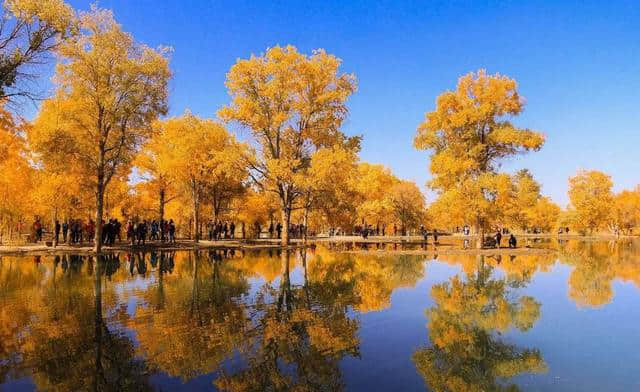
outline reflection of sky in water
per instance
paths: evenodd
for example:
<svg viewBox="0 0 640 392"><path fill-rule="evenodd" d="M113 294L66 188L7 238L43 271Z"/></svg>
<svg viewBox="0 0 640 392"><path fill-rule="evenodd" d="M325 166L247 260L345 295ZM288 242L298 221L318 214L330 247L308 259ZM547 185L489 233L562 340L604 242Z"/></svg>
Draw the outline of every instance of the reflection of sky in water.
<svg viewBox="0 0 640 392"><path fill-rule="evenodd" d="M487 294L486 282L508 282L514 284L501 297L515 303L522 297L530 297L539 304L539 315L529 330L520 330L512 326L503 331L488 329L492 340L520 350L538 349L548 371L541 373L520 372L508 380L496 380L500 385L515 383L521 390L600 391L640 390L640 335L636 332L640 317L640 290L634 272L640 273L640 248L636 245L617 251L607 245L565 247L555 262L519 257L497 259L486 257L481 263L473 257L442 256L437 260L425 261L423 256L333 254L319 249L307 257L307 276L299 255L290 259L289 287L284 284L281 258L274 253L272 258L253 255L245 260L238 255L213 261L204 256L198 263L198 285L194 286L194 267L197 261L177 256L172 272L163 276L163 302L158 303L160 269L149 264L144 275L130 274L128 264L123 262L102 284L103 317L109 331L130 341L135 361L148 364L149 384L156 389L171 390L211 389L213 381L224 376L233 377L270 356L260 357L271 348L265 342L273 335L278 343L272 363L277 365L280 376L302 382L298 375L301 370L312 374L335 361L337 376L346 390L424 390L425 382L411 358L417 350L433 347L426 310L441 306L432 295L434 286L450 285L455 275L465 282L474 276L483 276L468 293ZM241 331L218 366L189 376L171 375L144 355L144 345L154 343L142 335L163 328L185 335L152 335L151 339L167 339L165 350L175 350L177 345L199 345L211 341L225 342L225 331ZM0 304L19 309L29 296L45 298L52 276L53 259L44 256L39 266L30 259L4 258L0 266ZM77 302L78 306L93 306L94 275L87 275L85 260L79 271L56 269L56 295L71 295L75 286L87 300ZM29 374L31 363L24 363L24 374L10 372L0 381L2 388L10 390L31 390L35 387ZM348 340L347 330L331 328L332 316L355 327L355 352L332 351ZM13 275L27 283L33 268L38 271L37 285L6 281ZM21 333L26 336L48 313L34 314L34 324ZM195 310L201 314L201 327L188 315ZM284 331L302 336L300 341L280 334ZM64 349L75 341L70 336L68 341L57 342ZM195 360L177 356L173 360L181 363ZM205 340L189 341L191 332ZM198 353L200 347L196 346L183 352ZM315 353L309 344L323 348ZM72 316L81 309L71 308ZM4 342L16 337L4 336ZM90 351L93 344L85 341Z"/></svg>

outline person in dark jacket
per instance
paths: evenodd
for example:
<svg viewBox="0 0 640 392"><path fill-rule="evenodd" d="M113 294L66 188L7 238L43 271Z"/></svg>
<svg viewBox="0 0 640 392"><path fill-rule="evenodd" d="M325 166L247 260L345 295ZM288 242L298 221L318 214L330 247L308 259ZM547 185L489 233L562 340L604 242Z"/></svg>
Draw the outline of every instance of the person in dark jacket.
<svg viewBox="0 0 640 392"><path fill-rule="evenodd" d="M54 232L55 238L55 245L57 245L59 241L59 237L61 229L61 225L59 221L57 219L55 222Z"/></svg>

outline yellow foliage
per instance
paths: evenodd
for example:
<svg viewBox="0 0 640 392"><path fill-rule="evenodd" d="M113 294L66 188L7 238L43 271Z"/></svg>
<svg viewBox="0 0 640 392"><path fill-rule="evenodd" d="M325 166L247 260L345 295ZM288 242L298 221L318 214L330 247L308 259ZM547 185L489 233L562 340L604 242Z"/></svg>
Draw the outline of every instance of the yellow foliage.
<svg viewBox="0 0 640 392"><path fill-rule="evenodd" d="M47 167L70 174L90 187L96 196L95 221L103 220L103 206L105 190L113 177L125 174L141 142L150 136L150 122L167 110L168 81L171 76L165 49L158 51L134 42L130 34L125 33L115 21L111 12L92 6L91 12L80 14L80 34L72 40L66 40L57 48L61 59L58 64L54 80L57 86L56 96L45 101L29 133L29 140L40 159ZM101 249L101 225L96 228L96 251Z"/></svg>
<svg viewBox="0 0 640 392"><path fill-rule="evenodd" d="M613 184L610 176L598 171L588 171L580 170L575 177L569 178L569 193L570 205L569 210L571 226L575 229L583 233L587 232L591 233L595 230L605 228L610 222L614 205L614 201L613 194L611 190Z"/></svg>
<svg viewBox="0 0 640 392"><path fill-rule="evenodd" d="M184 115L161 121L156 121L153 125L156 134L151 145L147 146L146 153L151 155L142 159L147 170L152 170L157 181L162 176L161 190L167 191L168 181L174 181L179 189L190 196L194 227L198 227L200 220L200 208L208 193L228 191L240 186L246 177L246 168L238 162L240 157L247 155L246 146L239 143L221 124L209 119L203 119L186 111Z"/></svg>
<svg viewBox="0 0 640 392"><path fill-rule="evenodd" d="M543 135L526 129L517 128L503 117L519 115L523 108L523 101L518 93L515 80L501 75L487 75L483 69L475 73L470 73L460 78L456 90L443 93L437 98L435 110L426 114L425 121L419 125L414 142L415 148L433 151L430 168L433 178L429 184L450 207L463 210L462 220L454 223L459 224L472 222L481 229L489 227L501 219L496 213L501 205L501 195L507 184L506 179L497 172L502 159L528 151L540 149L545 139Z"/></svg>
<svg viewBox="0 0 640 392"><path fill-rule="evenodd" d="M265 54L238 61L228 73L226 83L232 102L217 113L224 121L237 123L250 130L259 147L257 157L251 160L250 168L257 173L255 179L263 190L273 192L279 195L283 226L288 227L292 209L303 194L305 173L311 164L311 156L318 148L355 144L339 130L347 114L346 100L355 90L355 79L353 75L339 73L340 60L322 50L316 50L309 56L299 53L294 46L281 47L277 46L267 50ZM288 243L288 232L284 230L282 238L283 243Z"/></svg>
<svg viewBox="0 0 640 392"><path fill-rule="evenodd" d="M619 193L614 196L613 225L617 228L628 234L631 234L634 228L640 226L640 186L637 186L633 191L626 190Z"/></svg>

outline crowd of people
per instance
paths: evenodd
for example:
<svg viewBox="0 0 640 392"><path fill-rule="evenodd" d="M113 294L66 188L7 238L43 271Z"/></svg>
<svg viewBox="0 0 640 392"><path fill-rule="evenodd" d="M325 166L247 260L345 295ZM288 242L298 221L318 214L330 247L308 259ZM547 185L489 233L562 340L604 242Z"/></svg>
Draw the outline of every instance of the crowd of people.
<svg viewBox="0 0 640 392"><path fill-rule="evenodd" d="M163 220L154 220L150 221L144 220L137 222L131 220L127 221L126 230L127 241L131 243L131 245L145 245L147 240L152 241L157 241L175 243L176 239L175 235L176 229L173 219L167 220L161 219Z"/></svg>
<svg viewBox="0 0 640 392"><path fill-rule="evenodd" d="M87 223L83 223L81 219L70 219L63 222L56 220L54 226L54 240L56 244L59 243L61 238L63 243L77 244L82 243L84 239L89 241L93 241L96 227L93 220L89 219ZM39 241L42 240L42 234L35 240Z"/></svg>
<svg viewBox="0 0 640 392"><path fill-rule="evenodd" d="M207 225L208 231L208 236L210 241L224 239L235 239L236 226L233 221L229 222L225 221L216 221L210 220Z"/></svg>
<svg viewBox="0 0 640 392"><path fill-rule="evenodd" d="M126 240L132 245L145 245L147 241L176 242L176 226L173 220L146 220L136 221L129 219L125 225ZM94 221L90 219L85 223L80 219L69 219L61 222L56 219L53 230L53 240L57 243L81 244L85 241L93 242L96 228ZM236 224L232 221L217 221L210 220L207 224L209 241L236 238ZM121 233L122 225L117 219L113 218L102 222L102 243L106 245L113 245L118 241L122 241ZM500 248L503 235L509 235L508 242L509 248L517 248L517 238L506 229L498 229L495 234L485 238L485 246ZM385 225L376 225L364 224L355 226L353 231L354 235L361 235L365 240L369 235L383 236L387 234ZM269 239L282 238L283 225L279 222L271 222L267 231ZM307 228L302 224L291 224L289 228L289 238L302 238L306 233ZM44 230L40 218L36 217L32 226L32 234L35 241L42 241ZM439 232L435 228L430 232L421 224L419 234L427 241L429 235L433 236L434 244L438 243ZM406 235L404 228L400 228L394 223L392 230L394 237L399 234ZM257 221L254 228L256 237L261 238L262 228ZM329 236L344 234L338 229L330 228ZM461 229L456 227L456 231L468 235L469 227L465 226ZM242 238L245 238L244 225L242 223Z"/></svg>
<svg viewBox="0 0 640 392"><path fill-rule="evenodd" d="M151 241L158 241L176 243L176 227L172 219L168 220L148 220L137 221L129 220L126 225L126 239L132 245L145 245L147 238ZM61 222L57 219L53 226L52 238L55 244L63 243L74 244L81 244L84 242L93 242L95 237L96 227L95 223L91 218L85 223L80 219L69 219ZM122 241L122 225L117 218L112 218L102 222L101 240L104 245L113 245L118 241ZM39 217L36 217L32 226L32 237L35 242L39 242L43 240L44 229Z"/></svg>
<svg viewBox="0 0 640 392"><path fill-rule="evenodd" d="M280 222L275 223L271 222L267 229L267 234L269 239L278 239L282 238L283 226ZM303 238L307 232L307 228L302 224L293 224L293 223L289 225L289 238ZM254 234L257 239L262 237L263 228L259 222L254 222Z"/></svg>

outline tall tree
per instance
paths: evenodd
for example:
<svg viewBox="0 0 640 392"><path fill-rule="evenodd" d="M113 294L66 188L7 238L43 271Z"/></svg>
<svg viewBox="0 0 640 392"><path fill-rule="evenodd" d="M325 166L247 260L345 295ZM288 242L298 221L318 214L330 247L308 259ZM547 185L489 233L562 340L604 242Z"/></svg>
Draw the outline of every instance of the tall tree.
<svg viewBox="0 0 640 392"><path fill-rule="evenodd" d="M321 148L313 154L310 167L303 180L303 223L306 229L310 223L309 214L315 211L319 212L323 221L328 223L331 227L352 226L356 215L356 203L358 196L353 183L357 177L357 152L359 146L351 148L340 146L336 146L332 148Z"/></svg>
<svg viewBox="0 0 640 392"><path fill-rule="evenodd" d="M402 181L390 188L384 202L388 205L393 217L401 226L402 234L406 235L407 231L418 227L423 219L425 214L425 201L424 196L416 184L409 181Z"/></svg>
<svg viewBox="0 0 640 392"><path fill-rule="evenodd" d="M384 225L390 223L393 219L390 204L385 202L388 193L400 180L392 174L390 170L384 166L363 162L358 165L357 179L354 186L360 197L360 201L357 207L357 217L364 223L371 223L377 225Z"/></svg>
<svg viewBox="0 0 640 392"><path fill-rule="evenodd" d="M79 169L78 175L86 180L95 194L96 203L95 216L96 221L95 252L101 252L103 205L105 191L113 176L129 164L141 143L150 136L150 122L167 111L168 82L171 76L165 49L155 50L135 42L130 34L123 32L115 21L111 12L92 6L91 12L80 14L80 32L78 38L64 42L58 49L62 61L58 64L55 80L58 88L55 97L45 102L37 118L31 135L36 149L45 160L56 161L60 167L67 167L70 162Z"/></svg>
<svg viewBox="0 0 640 392"><path fill-rule="evenodd" d="M0 241L7 231L11 238L15 227L26 218L31 206L32 190L34 182L34 168L29 164L24 135L21 131L21 126L15 119L4 107L0 105L0 174L0 220Z"/></svg>
<svg viewBox="0 0 640 392"><path fill-rule="evenodd" d="M631 234L634 228L640 226L640 186L638 186L633 190L625 190L615 195L614 200L614 216L613 223L616 228L623 231L626 234Z"/></svg>
<svg viewBox="0 0 640 392"><path fill-rule="evenodd" d="M46 61L48 56L64 39L68 38L76 32L76 19L74 10L62 0L4 0L2 6L2 15L0 19L0 99L12 101L17 97L34 98L38 96L31 87L30 82L34 82L38 75L38 68Z"/></svg>
<svg viewBox="0 0 640 392"><path fill-rule="evenodd" d="M156 130L158 143L163 146L157 157L158 171L169 174L184 191L191 196L194 236L195 241L199 241L200 225L200 208L206 197L209 189L216 187L221 191L226 187L236 187L236 182L246 178L246 171L239 167L238 161L242 155L249 156L245 146L238 143L235 139L221 124L209 119L203 119L188 112L181 116L155 122L153 126Z"/></svg>
<svg viewBox="0 0 640 392"><path fill-rule="evenodd" d="M614 205L612 189L613 184L610 176L597 170L590 171L580 170L575 177L569 178L569 189L568 193L570 201L570 209L569 207L570 220L574 228L584 234L603 228L610 222Z"/></svg>
<svg viewBox="0 0 640 392"><path fill-rule="evenodd" d="M435 110L426 114L425 121L419 125L414 142L415 148L432 151L430 168L433 178L430 182L430 187L449 203L449 208L463 209L466 222L474 222L478 236L478 247L482 246L484 233L497 219L498 196L505 179L498 171L502 160L512 156L541 148L545 139L542 134L514 126L507 118L520 114L525 103L518 93L516 81L500 74L488 75L483 69L475 73L470 73L460 78L456 90L443 93L437 98Z"/></svg>
<svg viewBox="0 0 640 392"><path fill-rule="evenodd" d="M236 122L250 130L258 145L257 159L249 160L254 178L263 190L276 193L280 200L281 217L283 226L282 244L287 245L289 241L288 229L291 213L302 194L298 181L300 175L309 167L312 153L317 149L347 142L347 137L339 130L347 114L346 100L356 89L354 76L339 72L340 60L322 50L316 50L309 56L299 53L294 46L281 47L277 46L267 50L265 54L238 61L227 75L226 85L232 100L230 104L219 111L219 117L228 122Z"/></svg>
<svg viewBox="0 0 640 392"><path fill-rule="evenodd" d="M136 157L134 164L141 174L143 181L139 188L153 195L157 201L157 215L160 220L164 220L166 204L178 197L178 192L174 183L174 179L171 175L168 168L162 164L162 158L168 153L166 145L162 137L153 137L144 144L140 152Z"/></svg>
<svg viewBox="0 0 640 392"><path fill-rule="evenodd" d="M527 210L527 219L530 227L538 228L544 232L548 232L558 225L558 220L562 209L548 197L542 197L537 200L534 206Z"/></svg>

